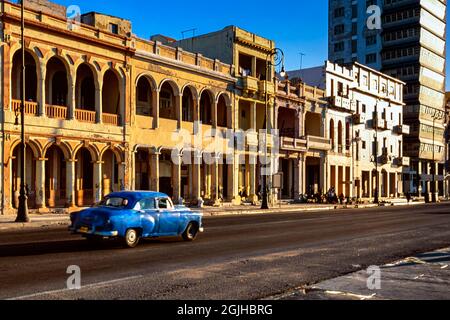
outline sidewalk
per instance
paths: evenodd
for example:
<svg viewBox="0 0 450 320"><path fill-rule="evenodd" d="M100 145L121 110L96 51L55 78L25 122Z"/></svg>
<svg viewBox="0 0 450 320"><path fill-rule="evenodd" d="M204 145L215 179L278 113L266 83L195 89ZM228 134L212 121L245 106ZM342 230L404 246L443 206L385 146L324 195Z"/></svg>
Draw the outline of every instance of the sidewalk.
<svg viewBox="0 0 450 320"><path fill-rule="evenodd" d="M262 210L257 206L246 205L238 206L206 207L199 209L191 209L201 211L205 217L219 216L238 215L263 214L270 214L296 212L300 211L304 212L323 211L346 210L361 208L372 208L378 206L374 204L344 205L314 204L284 204L280 206L273 207L268 210ZM32 211L29 215L31 222L27 223L14 223L16 217L14 211L6 215L0 215L0 231L4 230L26 228L42 228L54 226L59 226L70 225L69 212L81 210L84 208L78 208L74 210L58 209L50 213L36 213ZM424 203L422 202L407 203L401 200L400 202L394 202L390 204L386 204L386 206L391 205L397 206L402 205L419 205Z"/></svg>
<svg viewBox="0 0 450 320"><path fill-rule="evenodd" d="M272 298L283 300L424 300L446 300L450 299L450 291L448 290L450 283L450 248L443 249L416 255L396 262L379 267L380 273L377 287L372 287L373 279L369 277L375 273L365 270L363 270L340 277L321 282L312 286L297 289L292 292L277 296Z"/></svg>

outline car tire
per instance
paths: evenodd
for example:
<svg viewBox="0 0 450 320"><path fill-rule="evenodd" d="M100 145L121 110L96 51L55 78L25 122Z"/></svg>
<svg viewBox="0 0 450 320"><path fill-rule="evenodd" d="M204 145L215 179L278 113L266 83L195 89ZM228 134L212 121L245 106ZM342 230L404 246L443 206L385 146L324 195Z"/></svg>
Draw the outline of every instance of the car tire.
<svg viewBox="0 0 450 320"><path fill-rule="evenodd" d="M136 247L139 242L140 237L138 231L135 229L128 229L125 234L125 238L124 236L123 241L124 246L128 248L132 248Z"/></svg>
<svg viewBox="0 0 450 320"><path fill-rule="evenodd" d="M185 241L194 241L196 238L198 234L199 228L197 224L192 222L190 222L183 233L182 236Z"/></svg>

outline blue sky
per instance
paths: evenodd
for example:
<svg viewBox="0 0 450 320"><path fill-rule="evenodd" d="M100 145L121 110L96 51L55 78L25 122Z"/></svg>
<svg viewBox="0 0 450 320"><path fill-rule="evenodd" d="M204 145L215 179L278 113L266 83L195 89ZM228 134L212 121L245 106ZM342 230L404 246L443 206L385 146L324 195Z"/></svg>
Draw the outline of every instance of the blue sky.
<svg viewBox="0 0 450 320"><path fill-rule="evenodd" d="M285 51L287 69L298 69L300 65L300 52L306 53L303 59L303 67L321 65L327 57L327 0L308 1L304 0L290 0L279 2L263 0L226 0L217 2L209 0L186 1L136 0L121 1L115 0L77 0L53 0L53 2L65 5L78 5L83 13L91 11L96 11L126 18L132 21L134 33L143 38L148 38L152 35L160 33L178 39L182 37L182 31L196 28L196 35L218 30L229 25L236 25L247 30L276 41L277 46ZM187 37L193 33L185 33Z"/></svg>
<svg viewBox="0 0 450 320"><path fill-rule="evenodd" d="M221 29L229 25L236 25L247 30L276 41L276 45L284 50L287 70L298 69L300 66L300 52L304 53L303 62L303 67L308 67L320 65L327 59L328 0L288 0L284 1L250 0L226 0L217 2L210 0L198 0L194 2L174 0L170 1L154 0L129 0L125 1L113 0L52 0L65 6L78 5L83 13L91 11L96 11L125 18L131 20L133 24L133 32L144 39L156 34L163 34L178 39L182 38L182 31L195 28L197 35ZM447 90L450 89L449 81L447 81Z"/></svg>

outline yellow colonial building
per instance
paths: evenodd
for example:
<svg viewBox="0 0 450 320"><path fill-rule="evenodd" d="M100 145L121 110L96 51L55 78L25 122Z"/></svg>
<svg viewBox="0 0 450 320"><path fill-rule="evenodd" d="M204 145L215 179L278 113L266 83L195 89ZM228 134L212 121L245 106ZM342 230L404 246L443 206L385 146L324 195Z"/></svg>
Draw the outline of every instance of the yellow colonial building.
<svg viewBox="0 0 450 320"><path fill-rule="evenodd" d="M80 16L80 21L67 20L65 8L44 0L26 1L25 20L25 40L26 88L25 92L26 164L26 184L29 208L44 208L85 206L93 203L109 192L125 189L160 190L169 194L177 201L201 204L205 201L214 204L229 201L240 202L238 176L240 168L234 160L236 156L232 131L238 122L235 69L232 64L215 59L155 41L141 39L132 34L131 21L96 13L88 13ZM18 161L20 154L20 126L17 120L20 108L21 78L20 6L5 0L2 8L1 85L2 100L1 181L2 208L6 210L17 207L18 192L21 182ZM246 179L245 186L251 185Z"/></svg>

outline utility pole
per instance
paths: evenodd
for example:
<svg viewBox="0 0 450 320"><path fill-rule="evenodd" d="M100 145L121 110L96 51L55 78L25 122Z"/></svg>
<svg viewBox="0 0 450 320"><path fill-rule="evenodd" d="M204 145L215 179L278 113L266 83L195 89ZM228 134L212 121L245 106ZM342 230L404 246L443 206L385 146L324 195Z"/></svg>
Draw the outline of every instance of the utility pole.
<svg viewBox="0 0 450 320"><path fill-rule="evenodd" d="M375 108L375 114L374 112L375 117L373 117L375 122L375 137L374 135L375 141L375 152L374 158L375 164L376 184L374 202L375 204L379 204L379 184L378 163L378 104L379 100L378 99Z"/></svg>

